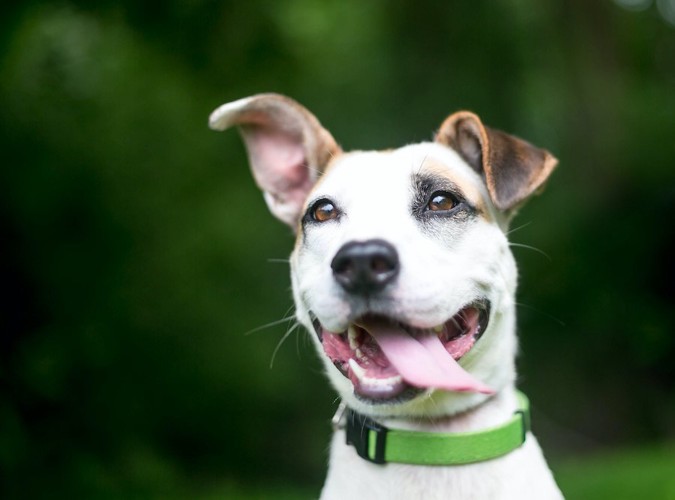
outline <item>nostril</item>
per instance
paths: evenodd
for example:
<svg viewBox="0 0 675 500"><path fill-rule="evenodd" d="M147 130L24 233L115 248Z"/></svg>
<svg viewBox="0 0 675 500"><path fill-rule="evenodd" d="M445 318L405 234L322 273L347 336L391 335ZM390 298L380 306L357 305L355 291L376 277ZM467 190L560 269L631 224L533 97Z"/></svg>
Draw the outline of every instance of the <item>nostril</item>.
<svg viewBox="0 0 675 500"><path fill-rule="evenodd" d="M354 266L352 261L346 258L343 258L336 262L334 259L332 267L334 273L344 276L352 275L354 272Z"/></svg>
<svg viewBox="0 0 675 500"><path fill-rule="evenodd" d="M352 292L366 293L382 289L397 276L399 269L399 261L396 249L390 244L383 240L369 240L361 242L350 242L344 245L335 256L331 264L335 279L346 290Z"/></svg>
<svg viewBox="0 0 675 500"><path fill-rule="evenodd" d="M376 256L371 262L371 270L375 273L385 273L391 271L396 265L394 261L390 259L385 256Z"/></svg>

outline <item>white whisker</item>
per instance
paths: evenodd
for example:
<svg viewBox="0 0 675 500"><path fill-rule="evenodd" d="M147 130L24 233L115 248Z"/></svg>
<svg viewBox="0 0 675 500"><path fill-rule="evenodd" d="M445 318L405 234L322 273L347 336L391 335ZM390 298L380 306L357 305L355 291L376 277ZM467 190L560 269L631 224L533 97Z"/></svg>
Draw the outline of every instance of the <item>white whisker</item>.
<svg viewBox="0 0 675 500"><path fill-rule="evenodd" d="M292 325L282 337L278 343L276 347L273 352L270 363L270 369L274 368L273 367L276 356L280 348L286 339L300 326L300 322L296 322L296 323Z"/></svg>
<svg viewBox="0 0 675 500"><path fill-rule="evenodd" d="M458 330L462 330L462 329L460 325L457 320L456 320L454 316L453 316L450 320L453 324Z"/></svg>
<svg viewBox="0 0 675 500"><path fill-rule="evenodd" d="M521 225L509 230L507 233L506 231L506 235L509 235L515 232L528 226L532 223L532 220Z"/></svg>
<svg viewBox="0 0 675 500"><path fill-rule="evenodd" d="M423 166L426 160L427 160L428 154L425 154L415 173L417 175L419 175L423 168Z"/></svg>
<svg viewBox="0 0 675 500"><path fill-rule="evenodd" d="M510 242L508 246L523 248L532 250L538 253L539 253L545 257L550 261L552 261L551 257L545 252L542 250L538 248L529 245L517 243Z"/></svg>
<svg viewBox="0 0 675 500"><path fill-rule="evenodd" d="M320 170L316 168L310 166L309 164L305 163L302 165L307 169L314 172L320 176L323 172Z"/></svg>
<svg viewBox="0 0 675 500"><path fill-rule="evenodd" d="M294 314L289 315L293 309L295 305L291 305L286 311L281 319L264 324L247 331L242 335L247 336L259 331L279 325L294 319Z"/></svg>
<svg viewBox="0 0 675 500"><path fill-rule="evenodd" d="M279 320L273 321L263 325L259 326L248 331L244 333L244 336L247 336L259 331L287 322L293 319L293 315L289 317L285 317Z"/></svg>
<svg viewBox="0 0 675 500"><path fill-rule="evenodd" d="M561 326L565 327L567 326L565 322L558 318L539 309L533 306L524 303L516 302L515 301L515 305L519 307L523 307L531 310L542 315L555 322Z"/></svg>
<svg viewBox="0 0 675 500"><path fill-rule="evenodd" d="M273 258L269 258L268 260L267 258L267 262L272 263L277 263L288 264L290 263L290 259Z"/></svg>

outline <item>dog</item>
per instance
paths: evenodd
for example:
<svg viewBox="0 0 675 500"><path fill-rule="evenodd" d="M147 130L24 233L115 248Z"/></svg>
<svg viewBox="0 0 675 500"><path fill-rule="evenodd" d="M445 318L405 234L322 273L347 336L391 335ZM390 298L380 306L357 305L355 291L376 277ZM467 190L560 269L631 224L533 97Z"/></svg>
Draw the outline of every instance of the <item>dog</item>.
<svg viewBox="0 0 675 500"><path fill-rule="evenodd" d="M507 238L509 222L525 201L541 189L558 162L549 152L483 124L478 116L465 110L450 115L441 125L433 140L390 150L344 152L313 114L294 100L279 94L259 94L219 106L210 116L210 128L221 131L237 125L245 143L253 176L272 214L292 228L297 237L290 259L291 279L297 319L310 333L343 404L336 417L327 477L320 497L325 500L388 499L556 499L563 498L530 430L526 398L515 389L515 295L517 271Z"/></svg>

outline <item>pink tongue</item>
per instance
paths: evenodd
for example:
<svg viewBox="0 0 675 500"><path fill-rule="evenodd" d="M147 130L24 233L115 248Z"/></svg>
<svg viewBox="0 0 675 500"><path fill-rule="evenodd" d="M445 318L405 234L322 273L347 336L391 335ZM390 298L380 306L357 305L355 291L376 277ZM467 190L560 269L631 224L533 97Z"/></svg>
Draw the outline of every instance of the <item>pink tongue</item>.
<svg viewBox="0 0 675 500"><path fill-rule="evenodd" d="M431 332L422 336L418 339L411 336L403 329L391 323L375 319L369 319L360 323L375 339L387 358L407 383L413 386L423 388L436 388L451 391L466 391L492 394L494 391L464 370L447 351L437 336Z"/></svg>

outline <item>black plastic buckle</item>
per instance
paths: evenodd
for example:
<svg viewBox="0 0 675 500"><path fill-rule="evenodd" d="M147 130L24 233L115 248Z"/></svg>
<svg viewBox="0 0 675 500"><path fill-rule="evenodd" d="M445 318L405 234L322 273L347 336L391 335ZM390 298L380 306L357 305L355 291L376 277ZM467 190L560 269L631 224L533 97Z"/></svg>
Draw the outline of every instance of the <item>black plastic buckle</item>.
<svg viewBox="0 0 675 500"><path fill-rule="evenodd" d="M359 456L366 460L376 464L385 464L385 455L386 437L388 429L365 416L349 410L346 419L346 443L353 446ZM375 433L376 438L375 447L375 456L370 458L369 451L369 439L371 431Z"/></svg>
<svg viewBox="0 0 675 500"><path fill-rule="evenodd" d="M521 429L522 431L521 444L524 444L526 440L527 434L530 430L530 416L529 411L521 409L518 410L513 413L521 416Z"/></svg>

